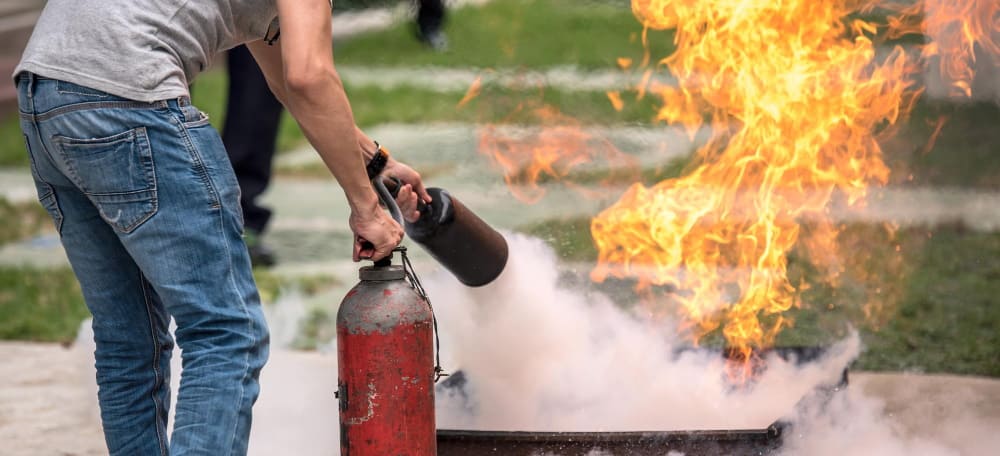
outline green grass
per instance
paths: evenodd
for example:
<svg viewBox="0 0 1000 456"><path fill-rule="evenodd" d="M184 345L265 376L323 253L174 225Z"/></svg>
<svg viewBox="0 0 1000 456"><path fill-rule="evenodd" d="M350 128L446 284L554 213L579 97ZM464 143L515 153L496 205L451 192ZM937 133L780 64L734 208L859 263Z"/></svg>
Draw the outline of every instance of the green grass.
<svg viewBox="0 0 1000 456"><path fill-rule="evenodd" d="M221 134L226 114L226 99L228 87L228 77L223 69L215 69L207 72L199 76L191 90L192 103L209 116L211 123ZM286 151L294 148L304 143L305 139L297 124L288 112L284 111L280 122L276 148L280 151Z"/></svg>
<svg viewBox="0 0 1000 456"><path fill-rule="evenodd" d="M626 104L621 112L615 111L604 93L570 91L552 88L544 90L519 90L495 87L484 89L480 95L462 107L457 106L464 93L439 93L411 87L404 87L385 90L373 87L347 87L358 125L364 127L388 122L405 123L452 122L502 123L539 124L539 117L533 110L546 106L552 107L581 123L609 125L648 122L654 115L654 101L650 98Z"/></svg>
<svg viewBox="0 0 1000 456"><path fill-rule="evenodd" d="M69 268L46 269L18 268L0 266L0 339L45 342L69 343L73 341L81 323L89 314L74 275Z"/></svg>
<svg viewBox="0 0 1000 456"><path fill-rule="evenodd" d="M435 65L488 68L540 68L572 64L585 68L615 68L617 57L629 57L638 62L642 57L642 45L637 41L641 28L624 2L584 2L565 0L509 0L490 3L483 7L466 7L450 11L447 30L452 47L448 53L431 53L413 38L411 24L400 24L387 30L374 32L339 43L335 51L338 64L357 65ZM517 112L518 105L551 105L585 123L649 122L653 115L653 98L626 104L622 112L615 112L604 93L557 90L516 90L487 87L481 96L461 109L456 106L465 94L461 92L444 93L412 87L386 89L348 85L347 90L357 124L364 128L384 123L531 121L524 110ZM214 70L200 76L193 87L193 103L209 115L215 128L222 128L225 117L226 74L221 70ZM305 143L302 133L287 111L282 119L278 141L278 151L290 150ZM651 37L653 55L664 56L673 50L670 33L654 32Z"/></svg>
<svg viewBox="0 0 1000 456"><path fill-rule="evenodd" d="M439 92L422 88L407 86L384 89L376 87L347 85L346 89L357 124L364 128L386 123L412 124L434 122L524 123L528 124L537 123L538 119L532 108L550 106L582 123L589 124L631 124L648 122L654 115L655 101L651 96L639 101L628 101L620 112L615 110L603 92L584 92L551 88L544 90L520 90L493 86L484 88L481 94L462 107L457 106L464 96L464 92ZM226 77L223 71L212 71L200 76L193 92L193 103L208 114L213 125L221 129L225 118L225 105ZM291 116L285 111L279 132L278 151L287 151L306 143L305 138Z"/></svg>
<svg viewBox="0 0 1000 456"><path fill-rule="evenodd" d="M853 225L844 234L854 247L848 251L866 253L846 258L848 271L842 283L835 287L804 277L815 286L801 295L806 306L791 313L796 318L796 326L778 338L778 343L786 345L823 343L843 334L848 322L859 328L867 349L856 363L858 368L870 370L937 372L1000 377L1000 307L995 304L1000 290L1000 233L973 232L960 225L904 229L889 237L880 227ZM901 253L892 252L898 244ZM802 262L792 265L801 270Z"/></svg>
<svg viewBox="0 0 1000 456"><path fill-rule="evenodd" d="M934 235L914 257L915 267L905 282L902 299L895 313L880 329L864 334L868 350L857 363L862 369L885 370L919 369L924 371L1000 376L1000 308L997 304L997 297L1000 293L1000 233L980 233L967 231L960 227L933 229ZM907 236L923 237L923 230L913 230Z"/></svg>
<svg viewBox="0 0 1000 456"><path fill-rule="evenodd" d="M13 113L0 116L0 166L13 166L26 167L30 165L23 134L19 125L19 117L16 111Z"/></svg>
<svg viewBox="0 0 1000 456"><path fill-rule="evenodd" d="M69 343L73 341L83 320L90 317L79 286L73 273L68 267L42 269L31 267L0 266L0 340ZM337 283L332 277L322 275L292 278L273 274L264 269L254 269L254 275L264 304L274 303L284 290L295 289L308 296L317 293ZM308 320L303 323L305 333L312 331L317 334L323 330L316 328L314 322Z"/></svg>
<svg viewBox="0 0 1000 456"><path fill-rule="evenodd" d="M45 226L51 226L50 218L45 210L38 203L33 201L25 203L14 204L0 196L0 220L4 221L0 226L0 245L20 240L37 233Z"/></svg>
<svg viewBox="0 0 1000 456"><path fill-rule="evenodd" d="M909 120L896 136L885 144L886 160L893 172L893 181L920 186L945 186L994 190L1000 190L1000 109L1000 105L988 102L968 103L954 103L921 100L916 106ZM932 142L932 134L939 120L944 122L939 135Z"/></svg>
<svg viewBox="0 0 1000 456"><path fill-rule="evenodd" d="M789 275L793 283L806 282L813 287L801 294L803 306L785 314L794 318L795 325L781 333L776 342L777 346L824 345L844 336L852 326L859 330L866 348L856 363L857 368L871 370L935 372L1000 377L1000 306L996 305L1000 290L1000 233L975 232L960 226L903 229L891 235L881 226L858 224L847 226L841 237L848 253L843 256L845 272L836 286L824 283L819 272L794 253L790 254ZM547 241L563 259L588 262L596 261L596 252L589 233L589 218L555 220L521 229ZM630 281L613 280L595 287L616 296L623 296L621 288L630 286ZM702 339L706 346L722 345L722 335L717 331ZM657 290L663 297L669 296L670 290Z"/></svg>
<svg viewBox="0 0 1000 456"><path fill-rule="evenodd" d="M303 321L298 334L291 344L293 348L301 350L315 350L323 343L335 339L336 335L336 310L330 311L320 308L312 308Z"/></svg>
<svg viewBox="0 0 1000 456"><path fill-rule="evenodd" d="M480 95L461 107L457 106L464 96L464 92L440 92L408 86L385 89L369 86L348 86L346 88L358 126L365 128L387 123L414 124L440 122L514 123L535 124L540 120L533 109L545 106L551 107L583 124L632 124L647 123L654 115L655 101L651 96L639 101L629 100L620 112L615 110L603 92L584 92L549 88L545 90L524 90L485 86ZM226 77L223 71L213 71L200 76L193 92L193 103L207 113L214 126L221 128L225 118L225 93ZM279 132L278 151L286 151L307 143L301 131L289 114L285 111Z"/></svg>
<svg viewBox="0 0 1000 456"><path fill-rule="evenodd" d="M628 57L639 63L644 54L640 40L642 28L626 4L575 0L505 0L492 2L480 8L468 7L451 10L445 28L451 46L446 53L431 52L414 39L413 25L407 23L335 44L335 57L340 64L402 66L427 65L490 68L545 68L563 65L574 65L583 68L615 68L617 57ZM654 32L650 33L651 55L655 58L666 56L674 50L672 32Z"/></svg>
<svg viewBox="0 0 1000 456"><path fill-rule="evenodd" d="M335 277L327 275L314 275L291 278L283 275L278 275L265 268L254 268L254 276L262 301L266 303L274 303L281 297L282 293L292 289L307 296L316 294L339 283Z"/></svg>

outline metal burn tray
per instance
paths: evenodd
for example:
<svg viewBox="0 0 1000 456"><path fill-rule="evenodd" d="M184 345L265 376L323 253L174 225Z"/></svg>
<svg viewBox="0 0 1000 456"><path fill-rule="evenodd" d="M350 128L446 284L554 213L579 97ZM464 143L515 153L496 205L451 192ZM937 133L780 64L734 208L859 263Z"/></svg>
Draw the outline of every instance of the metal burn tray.
<svg viewBox="0 0 1000 456"><path fill-rule="evenodd" d="M438 429L437 434L438 456L465 456L488 455L523 456L553 455L566 456L603 456L607 455L650 456L663 456L674 450L687 456L706 455L768 455L780 448L783 435L791 425L780 420L763 429L615 432L553 432L462 430ZM826 352L826 347L781 347L768 350L784 359L803 364L816 359ZM848 373L846 368L839 381L817 387L817 392L828 397L848 384ZM459 371L439 385L439 389L464 388L467 379ZM723 356L727 356L727 350L716 350Z"/></svg>
<svg viewBox="0 0 1000 456"><path fill-rule="evenodd" d="M782 429L774 424L766 429L707 431L625 432L505 432L483 431L437 430L438 456L455 455L479 455L492 454L514 456L558 455L562 456L647 455L663 456L674 450L689 455L761 455L768 454L780 446Z"/></svg>

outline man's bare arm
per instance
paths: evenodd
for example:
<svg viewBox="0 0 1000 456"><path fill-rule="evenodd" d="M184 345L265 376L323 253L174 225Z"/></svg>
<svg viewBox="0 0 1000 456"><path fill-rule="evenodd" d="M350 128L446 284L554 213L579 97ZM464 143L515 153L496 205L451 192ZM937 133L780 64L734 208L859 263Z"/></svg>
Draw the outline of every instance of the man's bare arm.
<svg viewBox="0 0 1000 456"><path fill-rule="evenodd" d="M328 0L278 0L279 19L281 24L281 37L276 46L270 46L261 41L249 43L248 47L261 68L272 90L297 121L306 137L315 148L344 191L352 211L351 226L355 233L373 243L376 247L373 256L379 258L389 253L402 238L402 229L379 208L377 197L366 175L363 156L359 146L352 112L339 76L334 67L330 32L331 12ZM356 260L360 256L360 242L356 242L354 256Z"/></svg>

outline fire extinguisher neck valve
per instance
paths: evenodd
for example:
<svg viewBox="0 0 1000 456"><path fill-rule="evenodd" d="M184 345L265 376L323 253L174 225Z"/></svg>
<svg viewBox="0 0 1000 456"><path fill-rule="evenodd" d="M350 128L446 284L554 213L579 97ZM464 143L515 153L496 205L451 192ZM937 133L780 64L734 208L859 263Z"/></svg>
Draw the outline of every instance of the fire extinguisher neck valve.
<svg viewBox="0 0 1000 456"><path fill-rule="evenodd" d="M362 267L359 271L359 278L363 281L384 281L403 280L405 277L405 271L402 265L389 265L387 266L368 266Z"/></svg>

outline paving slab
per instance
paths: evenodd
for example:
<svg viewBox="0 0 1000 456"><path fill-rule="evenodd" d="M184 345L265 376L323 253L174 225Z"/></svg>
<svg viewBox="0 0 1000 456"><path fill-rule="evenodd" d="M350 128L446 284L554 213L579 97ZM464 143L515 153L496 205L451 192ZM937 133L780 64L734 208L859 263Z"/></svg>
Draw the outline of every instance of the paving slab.
<svg viewBox="0 0 1000 456"><path fill-rule="evenodd" d="M31 174L28 168L24 167L0 167L0 196L10 202L15 203L22 203L37 200L37 194Z"/></svg>
<svg viewBox="0 0 1000 456"><path fill-rule="evenodd" d="M861 388L867 395L884 400L884 415L898 425L898 429L909 438L925 438L942 444L946 447L960 450L963 455L994 455L1000 446L1000 435L994 431L1000 430L1000 380L992 378L908 373L880 373L860 372L851 374L852 387Z"/></svg>
<svg viewBox="0 0 1000 456"><path fill-rule="evenodd" d="M96 387L93 376L86 376L93 369L92 355L84 350L64 347L56 344L38 344L15 342L0 342L0 443L0 453L11 456L59 455L84 456L107 454L96 401Z"/></svg>

